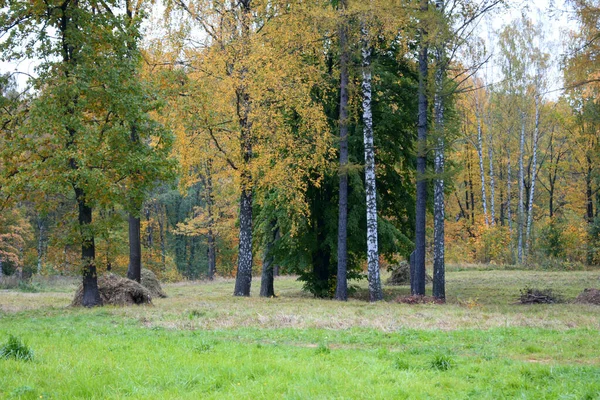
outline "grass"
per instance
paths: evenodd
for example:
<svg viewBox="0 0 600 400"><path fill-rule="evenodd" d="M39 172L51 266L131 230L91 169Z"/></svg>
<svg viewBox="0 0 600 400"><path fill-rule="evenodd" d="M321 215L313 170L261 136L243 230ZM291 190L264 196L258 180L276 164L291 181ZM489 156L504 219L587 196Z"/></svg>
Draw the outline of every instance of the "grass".
<svg viewBox="0 0 600 400"><path fill-rule="evenodd" d="M165 285L170 298L154 300L154 306L119 308L74 309L66 307L72 296L71 286L42 286L39 294L0 290L0 345L13 335L25 341L35 353L34 361L0 360L0 398L31 399L47 398L138 399L256 398L261 399L463 398L600 399L600 307L569 304L518 305L519 290L527 285L549 287L569 300L587 287L598 287L598 271L552 272L466 270L448 273L449 305L405 305L389 302L373 304L354 299L344 303L310 298L300 291L300 285L291 278L276 279L277 299L257 298L258 281L254 281L252 298L232 298L233 280L222 280L212 283L185 283ZM406 293L407 288L385 288L387 299Z"/></svg>

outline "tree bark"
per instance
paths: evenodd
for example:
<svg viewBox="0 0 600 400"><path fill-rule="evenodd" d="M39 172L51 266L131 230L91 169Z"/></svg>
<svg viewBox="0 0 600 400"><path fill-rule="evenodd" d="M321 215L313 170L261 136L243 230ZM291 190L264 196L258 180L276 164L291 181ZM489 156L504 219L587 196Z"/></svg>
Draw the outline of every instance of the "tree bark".
<svg viewBox="0 0 600 400"><path fill-rule="evenodd" d="M95 247L94 236L90 226L92 222L92 208L86 204L83 190L75 186L76 199L78 206L78 219L82 243L81 246L81 254L83 273L83 294L82 305L86 307L92 307L102 305L97 283L97 274L95 262Z"/></svg>
<svg viewBox="0 0 600 400"><path fill-rule="evenodd" d="M44 239L45 231L44 233L45 227L44 219L38 214L37 221L39 235L38 233L37 257L38 258L37 263L37 274L39 275L42 270L43 259L44 255Z"/></svg>
<svg viewBox="0 0 600 400"><path fill-rule="evenodd" d="M527 216L525 257L528 258L532 243L532 239L531 235L533 219L533 208L535 192L535 186L537 174L537 151L539 132L540 108L540 100L539 95L535 95L535 122L533 140L532 170L531 179L531 187L529 192L529 196Z"/></svg>
<svg viewBox="0 0 600 400"><path fill-rule="evenodd" d="M127 277L138 282L141 282L141 251L140 228L140 218L129 213L129 265L127 273Z"/></svg>
<svg viewBox="0 0 600 400"><path fill-rule="evenodd" d="M275 241L277 237L277 229L275 229L275 223L271 223L271 227L273 230L268 240L263 258L263 264L262 268L261 281L260 296L270 298L275 296L274 287L274 269L272 251L273 246Z"/></svg>
<svg viewBox="0 0 600 400"><path fill-rule="evenodd" d="M593 191L592 187L593 173L593 164L590 156L586 154L586 174L585 178L586 186L586 219L589 224L593 223L594 219Z"/></svg>
<svg viewBox="0 0 600 400"><path fill-rule="evenodd" d="M241 195L240 202L240 221L239 244L238 266L234 294L236 296L250 296L252 277L252 267L253 263L252 254L252 192L249 190L244 190Z"/></svg>
<svg viewBox="0 0 600 400"><path fill-rule="evenodd" d="M472 153L468 152L468 180L470 196L471 212L471 223L474 224L475 222L475 218L474 211L475 207L474 194L474 190L472 172L472 161L471 154Z"/></svg>
<svg viewBox="0 0 600 400"><path fill-rule="evenodd" d="M518 262L520 265L523 261L523 242L524 208L524 192L525 188L524 175L524 164L523 157L524 159L525 135L525 117L523 112L521 112L521 127L520 140L519 163L519 185L518 226Z"/></svg>
<svg viewBox="0 0 600 400"><path fill-rule="evenodd" d="M416 210L415 233L415 269L414 284L411 288L412 295L425 295L425 262L426 240L426 213L427 191L427 181L425 175L426 170L427 142L427 121L428 103L426 90L427 86L426 82L428 71L428 47L426 41L425 21L422 21L420 31L420 46L418 59L419 69L418 106L417 144L416 179ZM420 11L425 14L428 10L428 0L420 0Z"/></svg>
<svg viewBox="0 0 600 400"><path fill-rule="evenodd" d="M483 142L482 139L482 127L481 114L482 112L477 95L475 96L476 106L477 132L477 151L479 164L481 184L482 199L482 203L485 225L488 226L489 222L487 207L487 202L485 178L484 163L482 151Z"/></svg>
<svg viewBox="0 0 600 400"><path fill-rule="evenodd" d="M511 158L510 160L511 154L507 146L506 152L507 154L507 202L506 200L507 205L506 209L509 228L509 231L512 236L513 227L512 206L511 202L512 194L512 179Z"/></svg>
<svg viewBox="0 0 600 400"><path fill-rule="evenodd" d="M207 216L208 214L207 233L207 276L209 280L213 280L216 272L216 239L214 231L215 224L214 205L212 178L212 160L208 159L205 164L205 174L201 175L201 178L204 188Z"/></svg>
<svg viewBox="0 0 600 400"><path fill-rule="evenodd" d="M434 184L434 250L433 273L433 296L439 299L445 300L445 207L444 184L445 159L444 124L443 83L445 71L443 51L439 46L436 50L437 67L435 79L436 85L434 99L434 116L436 131L436 144L434 158L435 177ZM443 3L438 0L435 5L440 8Z"/></svg>
<svg viewBox="0 0 600 400"><path fill-rule="evenodd" d="M252 176L250 169L250 162L252 158L252 125L250 118L251 99L246 86L246 75L247 71L244 66L240 72L240 84L236 91L237 111L240 128L240 139L243 163L241 181L240 210L239 219L240 223L238 257L238 263L234 296L250 296L253 260L252 249L252 221L253 217L252 208L253 197ZM242 8L241 29L241 36L244 47L249 46L249 37L251 22L249 18L251 14L251 0L241 0L240 4Z"/></svg>
<svg viewBox="0 0 600 400"><path fill-rule="evenodd" d="M489 166L490 188L490 213L491 217L490 222L492 226L496 224L495 207L495 180L493 156L493 138L491 130L491 123L488 122L488 152Z"/></svg>
<svg viewBox="0 0 600 400"><path fill-rule="evenodd" d="M381 286L379 262L378 243L377 220L376 181L375 166L375 159L373 129L373 120L371 104L372 98L371 75L371 50L368 37L368 32L363 22L362 31L362 77L363 107L363 127L365 154L365 173L367 225L367 251L368 269L369 297L371 302L383 300L383 294Z"/></svg>
<svg viewBox="0 0 600 400"><path fill-rule="evenodd" d="M348 202L348 128L347 124L348 114L347 108L348 104L348 89L349 73L348 69L349 57L347 46L347 28L345 18L342 14L342 21L339 28L340 54L340 99L339 118L340 140L339 169L338 239L337 258L337 272L335 300L346 301L348 296L347 289L347 224ZM340 9L343 14L346 8L345 0L340 1Z"/></svg>

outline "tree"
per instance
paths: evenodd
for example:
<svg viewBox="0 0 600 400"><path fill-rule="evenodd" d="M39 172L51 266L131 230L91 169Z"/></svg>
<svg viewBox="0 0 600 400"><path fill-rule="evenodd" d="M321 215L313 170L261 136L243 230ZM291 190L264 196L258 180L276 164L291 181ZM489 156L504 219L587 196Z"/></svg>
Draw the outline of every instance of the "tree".
<svg viewBox="0 0 600 400"><path fill-rule="evenodd" d="M316 33L305 4L285 2L280 3L243 1L235 4L217 4L212 7L200 2L175 1L174 5L186 12L199 30L205 34L202 45L195 48L188 48L188 58L180 62L187 66L187 77L196 86L185 94L199 98L207 93L196 129L213 144L213 158L225 160L238 190L239 202L239 245L235 295L249 296L253 264L253 228L256 224L253 208L256 200L260 201L271 189L278 188L280 206L293 211L293 215L305 215L309 208L300 193L304 191L309 180L319 181L321 174L315 173L323 162L323 158L330 150L330 139L320 105L311 100L311 93L321 77L319 55L314 50ZM295 168L298 173L290 174L290 168ZM240 133L234 139L230 132Z"/></svg>
<svg viewBox="0 0 600 400"><path fill-rule="evenodd" d="M32 101L27 120L18 128L19 136L12 142L21 152L11 161L20 167L18 176L14 176L21 188L28 186L44 193L73 193L77 207L77 240L80 244L84 292L83 305L89 307L102 304L97 287L96 249L95 242L96 230L92 220L94 207L101 208L122 199L122 189L147 168L157 168L144 157L132 157L131 125L138 124L140 137L154 142L145 152L163 155L169 151L170 141L168 133L160 129L148 118L140 117L156 106L132 75L139 58L132 58L127 44L137 36L139 24L125 25L118 12L123 12L122 4L117 1L102 2L67 0L59 4L49 4L41 1L13 2L0 22L0 30L9 36L1 45L6 60L15 60L33 56L44 60L38 70L40 76L32 81L38 95Z"/></svg>

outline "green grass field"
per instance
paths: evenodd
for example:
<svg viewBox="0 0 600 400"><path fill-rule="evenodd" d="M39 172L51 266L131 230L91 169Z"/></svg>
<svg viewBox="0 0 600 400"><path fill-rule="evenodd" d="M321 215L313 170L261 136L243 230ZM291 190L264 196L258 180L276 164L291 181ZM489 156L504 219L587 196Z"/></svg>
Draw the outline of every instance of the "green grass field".
<svg viewBox="0 0 600 400"><path fill-rule="evenodd" d="M34 352L34 361L0 360L0 399L74 398L97 399L228 399L430 399L515 399L600 399L600 306L573 304L517 305L519 290L527 285L552 289L571 300L586 287L600 287L599 271L555 272L463 269L448 273L448 305L402 305L390 301L369 305L363 288L347 303L314 299L301 292L299 283L289 277L275 280L277 299L258 298L259 281L254 280L252 298L232 298L233 280L221 280L210 283L184 283L164 285L169 298L154 300L154 306L106 307L88 310L67 307L75 288L72 284L41 285L40 293L0 290L0 346L12 334L24 340ZM408 292L408 288L384 287L387 300Z"/></svg>

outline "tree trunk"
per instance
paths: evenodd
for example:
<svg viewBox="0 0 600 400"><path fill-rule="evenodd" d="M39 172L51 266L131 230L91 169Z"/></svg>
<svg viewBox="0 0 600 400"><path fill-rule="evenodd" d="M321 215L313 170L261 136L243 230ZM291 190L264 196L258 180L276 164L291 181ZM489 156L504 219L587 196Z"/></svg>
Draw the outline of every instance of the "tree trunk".
<svg viewBox="0 0 600 400"><path fill-rule="evenodd" d="M511 161L510 156L511 156L510 152L507 147L506 151L507 155L507 202L506 200L507 205L506 210L507 208L507 215L509 230L512 236L513 227L512 206L511 202L512 194L512 176Z"/></svg>
<svg viewBox="0 0 600 400"><path fill-rule="evenodd" d="M139 282L141 281L141 251L140 228L140 218L130 213L129 216L129 265L127 273L127 277L132 280Z"/></svg>
<svg viewBox="0 0 600 400"><path fill-rule="evenodd" d="M335 299L343 301L347 300L347 223L348 201L348 115L347 107L348 105L348 88L349 74L348 70L349 58L347 46L347 28L345 20L343 20L339 28L340 54L340 99L339 118L340 140L339 169L339 203L338 226L338 246L337 250L338 260ZM341 12L344 13L346 8L345 0L340 1ZM346 15L341 15L344 19Z"/></svg>
<svg viewBox="0 0 600 400"><path fill-rule="evenodd" d="M240 222L239 243L238 264L235 287L234 296L250 296L252 277L252 267L253 263L252 250L252 192L249 190L244 190L241 195L240 204Z"/></svg>
<svg viewBox="0 0 600 400"><path fill-rule="evenodd" d="M208 229L207 239L208 249L207 248L208 266L208 279L213 281L216 270L216 248L215 237L211 228Z"/></svg>
<svg viewBox="0 0 600 400"><path fill-rule="evenodd" d="M83 273L83 294L82 305L86 307L92 307L102 305L97 283L97 274L95 262L95 247L94 236L90 226L92 222L92 208L85 203L84 195L84 191L75 186L76 199L78 206L78 219L82 241L81 248L81 254Z"/></svg>
<svg viewBox="0 0 600 400"><path fill-rule="evenodd" d="M519 163L519 185L518 226L518 262L520 265L523 261L523 236L524 214L524 189L525 191L524 183L524 164L523 157L524 159L525 133L525 117L523 112L521 112L521 127L520 140Z"/></svg>
<svg viewBox="0 0 600 400"><path fill-rule="evenodd" d="M371 75L371 49L369 45L368 33L366 28L363 23L362 30L362 73L363 111L365 159L365 178L367 222L367 249L368 269L369 297L371 302L383 300L383 294L381 286L379 262L378 243L377 220L376 182L373 128L373 121L371 105L372 98Z"/></svg>
<svg viewBox="0 0 600 400"><path fill-rule="evenodd" d="M443 55L443 49L437 48L436 51L437 67L435 81L436 86L434 100L434 115L436 131L436 144L434 158L435 177L434 184L434 250L433 273L433 296L439 299L445 300L445 212L444 179L445 163L444 120L443 89L443 81L445 73L443 64L444 60ZM440 3L439 0L436 5Z"/></svg>
<svg viewBox="0 0 600 400"><path fill-rule="evenodd" d="M145 209L145 213L147 224L146 234L147 236L147 244L148 248L152 248L153 246L153 228L151 222L150 215L151 217L151 212L150 205L146 205Z"/></svg>
<svg viewBox="0 0 600 400"><path fill-rule="evenodd" d="M474 224L475 222L475 218L474 211L475 207L474 196L474 190L472 174L472 161L471 154L469 151L468 156L468 180L470 196L471 212L471 223Z"/></svg>
<svg viewBox="0 0 600 400"><path fill-rule="evenodd" d="M537 149L539 133L540 107L540 100L539 95L535 95L535 122L533 140L533 146L531 183L531 187L529 192L529 196L527 216L526 239L525 257L528 257L532 244L532 239L531 235L533 219L533 208L535 193L535 185L537 174Z"/></svg>
<svg viewBox="0 0 600 400"><path fill-rule="evenodd" d="M45 229L44 218L38 215L37 222L39 234L38 236L37 255L37 274L39 275L42 271L43 260L44 254L44 241Z"/></svg>
<svg viewBox="0 0 600 400"><path fill-rule="evenodd" d="M488 121L488 150L489 166L490 188L490 211L491 219L490 221L491 225L495 225L496 221L495 210L495 179L493 157L493 137L491 131L491 125Z"/></svg>
<svg viewBox="0 0 600 400"><path fill-rule="evenodd" d="M593 223L594 217L593 194L592 184L593 174L593 164L590 156L586 154L586 159L587 169L585 178L586 184L586 219L589 224Z"/></svg>
<svg viewBox="0 0 600 400"><path fill-rule="evenodd" d="M277 229L275 229L275 221L272 222L271 227L273 230L266 245L265 252L263 258L263 264L262 268L261 281L260 296L270 298L275 296L274 287L274 269L272 252L272 248L277 237Z"/></svg>
<svg viewBox="0 0 600 400"><path fill-rule="evenodd" d="M208 265L207 272L207 276L209 280L213 280L216 270L216 238L213 230L215 226L214 203L212 181L212 160L208 159L205 164L205 175L202 180L205 190L205 199L208 218L207 245L207 261Z"/></svg>
<svg viewBox="0 0 600 400"><path fill-rule="evenodd" d="M421 41L418 59L419 67L418 108L417 146L416 177L416 210L415 233L415 268L414 285L410 288L413 295L425 295L425 263L426 241L426 213L427 191L427 182L425 174L426 170L427 144L427 121L428 103L426 90L427 86L426 82L428 71L428 47L426 43L425 21L421 21L420 36ZM420 12L425 13L428 9L428 0L420 0Z"/></svg>
<svg viewBox="0 0 600 400"><path fill-rule="evenodd" d="M504 192L502 184L503 180L503 174L502 165L500 165L499 170L499 174L498 178L500 183L499 185L500 191L499 197L500 195L500 217L499 221L501 226L505 226L505 209L504 196Z"/></svg>
<svg viewBox="0 0 600 400"><path fill-rule="evenodd" d="M482 130L481 111L479 101L476 95L476 108L477 130L477 151L479 163L480 175L481 181L482 203L485 225L487 226L489 225L489 221L487 209L487 201L485 180L484 163L482 151Z"/></svg>
<svg viewBox="0 0 600 400"><path fill-rule="evenodd" d="M241 179L240 211L239 218L240 227L239 234L238 262L234 296L250 296L252 277L253 256L252 251L252 225L253 213L252 209L253 197L253 179L250 169L250 164L252 157L252 124L250 120L251 99L247 89L246 76L247 70L244 66L240 71L240 79L241 83L236 92L237 115L239 120L240 130L241 157L243 161ZM242 8L241 36L245 54L248 50L250 28L251 0L241 0L240 4Z"/></svg>

